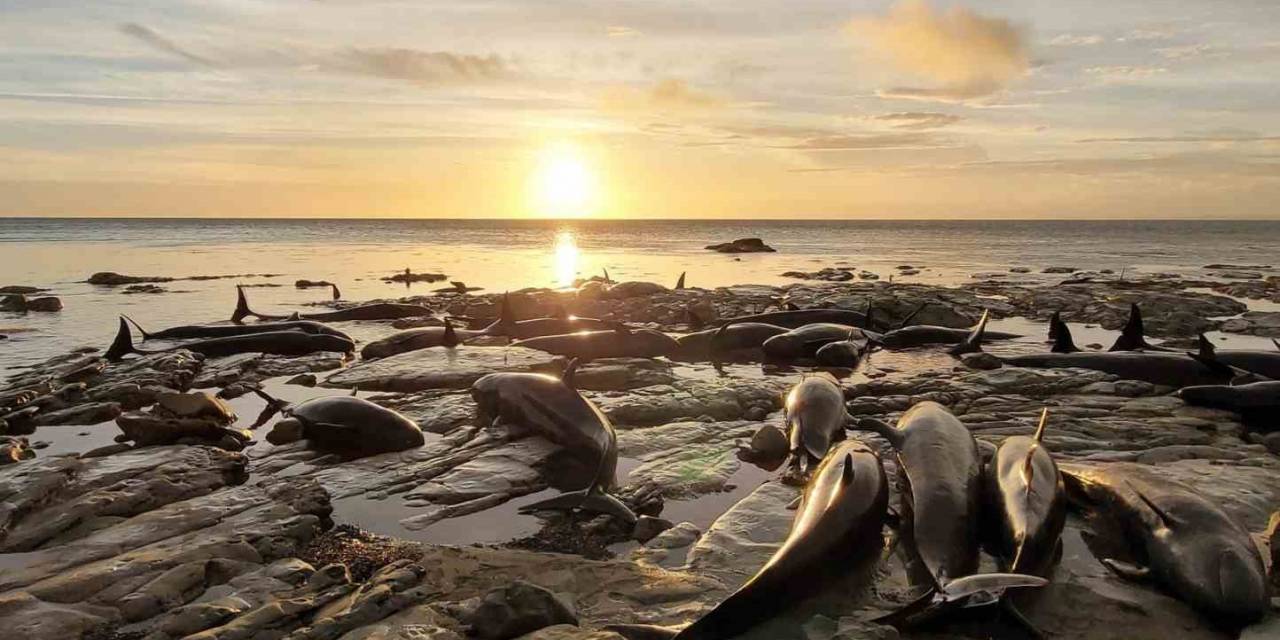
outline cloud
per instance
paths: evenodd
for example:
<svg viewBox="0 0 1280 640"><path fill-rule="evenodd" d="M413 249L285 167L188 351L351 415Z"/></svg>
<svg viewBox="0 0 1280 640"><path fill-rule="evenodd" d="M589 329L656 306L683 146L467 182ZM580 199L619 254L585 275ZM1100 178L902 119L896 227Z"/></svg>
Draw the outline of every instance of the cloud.
<svg viewBox="0 0 1280 640"><path fill-rule="evenodd" d="M1130 41L1145 42L1164 40L1172 39L1178 33L1172 29L1165 28L1163 29L1137 29L1117 38L1117 42L1126 42Z"/></svg>
<svg viewBox="0 0 1280 640"><path fill-rule="evenodd" d="M808 138L786 148L816 151L891 149L912 149L931 148L942 146L933 135L921 133L900 133L896 134L878 134L836 135Z"/></svg>
<svg viewBox="0 0 1280 640"><path fill-rule="evenodd" d="M1116 84L1136 82L1149 79L1166 74L1169 69L1162 67L1116 65L1118 66L1101 66L1085 68L1085 73L1098 78L1104 82Z"/></svg>
<svg viewBox="0 0 1280 640"><path fill-rule="evenodd" d="M603 107L608 110L620 111L666 112L706 110L724 106L725 102L719 97L693 89L683 79L662 79L651 87L617 86L607 89L602 96Z"/></svg>
<svg viewBox="0 0 1280 640"><path fill-rule="evenodd" d="M899 112L875 116L875 120L887 122L894 128L898 129L919 130L939 128L948 126L963 119L959 116L948 114L929 112Z"/></svg>
<svg viewBox="0 0 1280 640"><path fill-rule="evenodd" d="M1050 44L1056 46L1091 46L1100 44L1105 40L1102 36L1094 34L1087 35L1067 34L1062 34L1050 40Z"/></svg>
<svg viewBox="0 0 1280 640"><path fill-rule="evenodd" d="M155 49L200 65L209 66L219 66L216 62L211 59L191 52L147 27L136 23L125 23L118 26L121 32Z"/></svg>
<svg viewBox="0 0 1280 640"><path fill-rule="evenodd" d="M333 60L331 68L339 71L388 79L400 80L425 85L459 82L476 82L501 80L511 75L511 70L506 61L497 55L486 56L401 48L351 48L338 53Z"/></svg>
<svg viewBox="0 0 1280 640"><path fill-rule="evenodd" d="M1163 57L1170 60L1187 60L1199 58L1220 58L1230 56L1229 52L1213 45L1201 43L1197 44L1171 47L1157 48L1156 52Z"/></svg>
<svg viewBox="0 0 1280 640"><path fill-rule="evenodd" d="M1088 138L1077 140L1078 143L1208 143L1239 142L1275 142L1280 141L1280 136L1272 135L1264 135L1253 132L1243 131L1226 130L1215 132L1176 136L1117 137L1110 137Z"/></svg>
<svg viewBox="0 0 1280 640"><path fill-rule="evenodd" d="M607 35L612 38L627 38L639 36L641 32L633 28L619 25L611 25L606 28Z"/></svg>
<svg viewBox="0 0 1280 640"><path fill-rule="evenodd" d="M951 101L967 101L992 95L1027 73L1030 66L1030 58L1023 33L1011 23L1002 19L985 17L971 10L956 6L946 11L936 10L922 0L907 0L894 5L887 15L854 20L850 27L852 33L870 46L873 51L897 69L933 83L932 87L899 87L881 91L882 96Z"/></svg>

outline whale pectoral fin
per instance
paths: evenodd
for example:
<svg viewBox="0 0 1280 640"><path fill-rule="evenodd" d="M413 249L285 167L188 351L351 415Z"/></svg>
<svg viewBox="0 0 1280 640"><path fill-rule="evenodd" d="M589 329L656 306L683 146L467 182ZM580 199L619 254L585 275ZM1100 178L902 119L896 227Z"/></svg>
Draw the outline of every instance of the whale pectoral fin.
<svg viewBox="0 0 1280 640"><path fill-rule="evenodd" d="M1151 572L1149 567L1147 567L1110 558L1103 558L1100 562L1119 577L1128 580L1138 582L1144 582L1148 580Z"/></svg>
<svg viewBox="0 0 1280 640"><path fill-rule="evenodd" d="M1043 577L1012 573L990 573L971 575L949 582L941 588L940 594L945 600L952 601L980 596L989 596L981 603L988 604L998 598L1007 590L1013 588L1040 587L1047 585L1049 581Z"/></svg>
<svg viewBox="0 0 1280 640"><path fill-rule="evenodd" d="M592 489L585 489L580 491L568 492L552 498L520 507L519 512L524 513L546 510L570 510L579 509L585 511L610 515L624 522L629 525L633 525L638 519L632 510L614 496Z"/></svg>

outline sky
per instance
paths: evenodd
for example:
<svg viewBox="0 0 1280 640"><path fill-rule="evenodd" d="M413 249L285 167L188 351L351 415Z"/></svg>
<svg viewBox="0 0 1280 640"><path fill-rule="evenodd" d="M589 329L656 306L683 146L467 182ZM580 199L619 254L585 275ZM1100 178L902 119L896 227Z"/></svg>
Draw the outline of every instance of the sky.
<svg viewBox="0 0 1280 640"><path fill-rule="evenodd" d="M1280 218L1280 3L1273 0L966 0L962 2L779 0L0 0L0 216L396 217L899 218Z"/></svg>

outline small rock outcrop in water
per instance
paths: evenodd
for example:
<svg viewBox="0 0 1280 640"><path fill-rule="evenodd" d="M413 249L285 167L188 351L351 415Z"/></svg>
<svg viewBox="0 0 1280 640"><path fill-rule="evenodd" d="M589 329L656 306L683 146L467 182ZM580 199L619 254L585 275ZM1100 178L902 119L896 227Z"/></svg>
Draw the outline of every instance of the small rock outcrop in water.
<svg viewBox="0 0 1280 640"><path fill-rule="evenodd" d="M766 244L759 238L744 238L725 243L715 244L706 246L705 249L716 251L722 253L746 253L769 252L775 252L776 250Z"/></svg>
<svg viewBox="0 0 1280 640"><path fill-rule="evenodd" d="M89 284L105 286L115 286L131 284L172 282L175 279L171 277L149 276L133 276L125 275L113 272L98 272L89 277L86 281Z"/></svg>
<svg viewBox="0 0 1280 640"><path fill-rule="evenodd" d="M784 277L811 280L838 282L853 280L855 276L854 272L856 269L852 267L828 267L814 272L789 271L781 274Z"/></svg>
<svg viewBox="0 0 1280 640"><path fill-rule="evenodd" d="M408 270L404 272L381 278L385 282L395 282L409 284L409 283L424 282L431 283L446 280L448 276L440 273L413 273Z"/></svg>
<svg viewBox="0 0 1280 640"><path fill-rule="evenodd" d="M49 296L34 298L28 298L22 294L11 294L0 299L0 311L23 312L57 312L63 309L62 301L57 297Z"/></svg>

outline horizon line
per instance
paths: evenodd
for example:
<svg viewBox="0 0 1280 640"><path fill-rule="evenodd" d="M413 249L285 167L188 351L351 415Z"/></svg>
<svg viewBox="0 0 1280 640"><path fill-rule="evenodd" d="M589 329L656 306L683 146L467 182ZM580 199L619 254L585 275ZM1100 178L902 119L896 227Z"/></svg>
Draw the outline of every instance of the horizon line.
<svg viewBox="0 0 1280 640"><path fill-rule="evenodd" d="M560 218L538 217L453 217L303 216L228 216L224 217L202 216L136 216L14 215L0 214L0 220L85 220L226 221L315 221L319 220L362 221L518 222L713 222L717 221L774 223L781 222L999 222L1245 222L1280 222L1280 215L1272 217L1027 217L958 218L952 217L849 217L845 218L825 217L809 218L657 217L570 217Z"/></svg>

